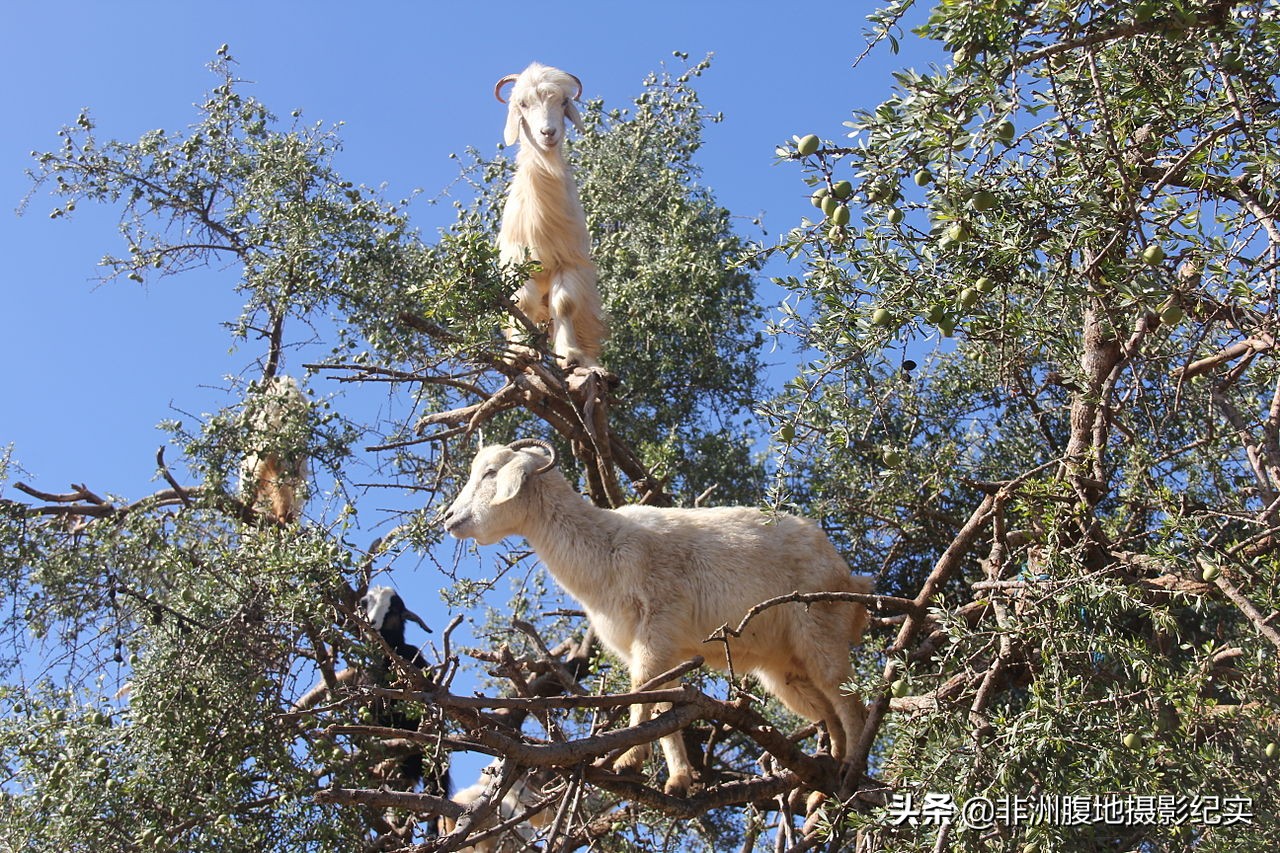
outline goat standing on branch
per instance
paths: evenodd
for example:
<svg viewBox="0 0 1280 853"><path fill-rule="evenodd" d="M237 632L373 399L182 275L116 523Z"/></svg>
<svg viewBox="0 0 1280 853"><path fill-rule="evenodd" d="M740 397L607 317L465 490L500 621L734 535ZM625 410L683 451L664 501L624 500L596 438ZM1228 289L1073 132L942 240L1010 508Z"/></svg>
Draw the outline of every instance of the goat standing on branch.
<svg viewBox="0 0 1280 853"><path fill-rule="evenodd" d="M360 600L360 608L369 622L398 658L417 668L425 668L426 661L418 647L405 640L405 621L414 621L430 634L431 630L423 619L407 608L401 596L389 587L374 586ZM426 793L447 798L450 779L447 767L440 761L435 761L431 773L425 773L424 753L417 747L393 764L402 789L412 790L423 780ZM376 725L414 731L419 729L421 718L415 713L406 712L396 700L380 699L374 706L374 721ZM396 680L394 674L395 664L389 656L384 656L380 666L371 673L371 681L378 686L390 686Z"/></svg>
<svg viewBox="0 0 1280 853"><path fill-rule="evenodd" d="M241 463L241 492L256 510L282 524L295 523L300 516L307 492L307 419L310 403L294 379L287 376L276 376L270 380L260 394L251 398L245 414L250 434L250 446L254 448Z"/></svg>
<svg viewBox="0 0 1280 853"><path fill-rule="evenodd" d="M504 209L499 238L500 257L504 263L538 262L535 273L512 297L516 305L536 326L549 322L554 353L568 366L598 368L601 346L606 330L585 218L574 179L562 153L566 119L582 130L581 118L574 102L583 90L577 76L535 62L521 73L504 76L494 87L495 98L509 106L504 138L508 146L520 142L516 171ZM508 101L503 100L501 91L508 84L514 84ZM508 338L515 336L514 326L507 327Z"/></svg>
<svg viewBox="0 0 1280 853"><path fill-rule="evenodd" d="M848 566L815 523L793 515L767 515L754 507L666 508L632 505L608 511L585 502L557 469L554 449L544 442L528 439L482 448L475 457L468 482L443 518L447 530L458 539L474 538L482 546L516 534L525 537L559 583L582 604L599 638L628 665L635 689L683 661L706 652L705 640L723 625L738 624L754 605L791 592L870 592L870 579L850 575ZM863 605L837 601L765 609L737 636L726 640L735 670L751 672L794 713L826 724L835 758L843 761L862 732L865 709L860 698L841 689L852 677L849 648L859 641L868 617ZM694 776L680 732L661 738L669 772L666 790L674 795L687 792ZM618 760L620 770L638 769L650 752L646 746L631 749ZM652 717L653 706L632 705L631 723L636 726Z"/></svg>

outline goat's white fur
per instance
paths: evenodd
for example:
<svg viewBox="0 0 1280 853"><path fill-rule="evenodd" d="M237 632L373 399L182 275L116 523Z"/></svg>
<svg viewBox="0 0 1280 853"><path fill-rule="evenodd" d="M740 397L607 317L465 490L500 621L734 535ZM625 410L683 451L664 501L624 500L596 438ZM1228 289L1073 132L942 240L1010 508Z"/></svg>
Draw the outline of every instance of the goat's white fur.
<svg viewBox="0 0 1280 853"><path fill-rule="evenodd" d="M472 827L472 831L482 831L509 820L538 802L541 794L522 777L516 779L499 803L494 813L479 825ZM460 849L459 853L511 853L526 849L533 836L522 824L506 832ZM483 778L474 784L455 793L451 799L459 805L469 806L488 790L489 781ZM539 828L548 824L552 816L546 809L531 816L527 822L531 827ZM456 827L456 819L442 818L441 824L444 833L452 833ZM484 776L496 773L496 764L491 764L483 772Z"/></svg>
<svg viewBox="0 0 1280 853"><path fill-rule="evenodd" d="M606 330L585 216L572 173L562 154L566 119L581 131L582 121L574 102L581 89L578 79L563 71L534 62L520 74L503 78L494 89L497 95L508 80L515 80L508 101L508 116L504 133L506 144L522 143L516 159L517 169L509 188L499 235L499 256L504 263L522 263L531 258L541 267L513 296L514 303L535 324L550 323L553 351L569 365L598 368L601 346ZM508 326L507 336L514 337L514 326Z"/></svg>
<svg viewBox="0 0 1280 853"><path fill-rule="evenodd" d="M260 511L283 523L292 523L299 518L306 498L308 461L302 431L310 404L295 380L287 376L275 376L246 411L251 445L255 449L242 461L240 471L241 493Z"/></svg>
<svg viewBox="0 0 1280 853"><path fill-rule="evenodd" d="M790 592L870 592L870 578L854 576L822 530L813 522L793 515L769 515L753 507L661 508L634 505L606 511L585 501L558 470L534 473L548 461L541 451L496 445L482 448L475 457L467 484L443 518L448 531L459 539L473 538L482 546L516 534L525 537L559 583L582 604L600 639L629 666L633 688L698 654L714 659L703 641L722 625L736 626L753 605ZM835 757L842 760L861 733L865 714L861 699L841 689L852 677L849 648L860 640L866 621L866 609L853 601L783 605L761 611L729 646L735 670L754 673L766 688L798 715L826 723ZM679 732L661 739L669 773L668 792L687 792L693 773ZM648 746L631 750L618 761L622 769L635 769L647 758ZM632 725L648 720L654 708L637 705L632 707Z"/></svg>

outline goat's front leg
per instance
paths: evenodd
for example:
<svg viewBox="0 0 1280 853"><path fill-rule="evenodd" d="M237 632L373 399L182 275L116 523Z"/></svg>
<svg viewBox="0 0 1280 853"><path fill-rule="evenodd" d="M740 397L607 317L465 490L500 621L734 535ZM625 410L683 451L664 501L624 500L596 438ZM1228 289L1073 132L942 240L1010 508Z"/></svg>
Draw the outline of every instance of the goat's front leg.
<svg viewBox="0 0 1280 853"><path fill-rule="evenodd" d="M681 732L675 732L662 738L661 742L668 769L668 779L664 790L669 794L681 796L688 792L693 780L693 770L689 761ZM669 656L638 644L633 648L630 663L631 686L634 691L656 676L672 667L674 663ZM639 770L651 754L651 744L645 743L628 749L615 763L615 769L622 771ZM650 720L656 712L664 712L672 707L670 703L638 703L632 705L630 725L634 727ZM666 683L652 688L659 689L670 685Z"/></svg>

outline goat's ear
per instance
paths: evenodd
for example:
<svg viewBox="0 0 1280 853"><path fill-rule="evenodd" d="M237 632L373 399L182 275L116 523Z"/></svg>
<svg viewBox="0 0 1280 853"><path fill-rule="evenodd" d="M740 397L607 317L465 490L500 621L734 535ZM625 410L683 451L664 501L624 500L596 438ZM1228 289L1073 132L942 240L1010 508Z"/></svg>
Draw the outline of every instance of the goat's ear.
<svg viewBox="0 0 1280 853"><path fill-rule="evenodd" d="M574 103L571 99L566 106L565 113L579 133L586 132L579 111Z"/></svg>
<svg viewBox="0 0 1280 853"><path fill-rule="evenodd" d="M513 100L509 105L507 121L505 126L504 137L505 144L508 146L514 145L519 139L519 131L522 120L522 112Z"/></svg>
<svg viewBox="0 0 1280 853"><path fill-rule="evenodd" d="M495 479L495 491L490 503L494 505L503 503L516 497L520 492L527 481L529 473L522 460L518 457L498 470Z"/></svg>

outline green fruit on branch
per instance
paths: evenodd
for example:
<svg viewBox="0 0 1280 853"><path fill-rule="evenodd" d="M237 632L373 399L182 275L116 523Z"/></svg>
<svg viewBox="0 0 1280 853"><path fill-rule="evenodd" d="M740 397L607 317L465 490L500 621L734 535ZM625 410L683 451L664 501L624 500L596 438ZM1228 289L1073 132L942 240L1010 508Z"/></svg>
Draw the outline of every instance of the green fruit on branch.
<svg viewBox="0 0 1280 853"><path fill-rule="evenodd" d="M997 202L997 198L995 194L988 190L979 190L972 195L969 202L973 209L979 211L985 211L994 207Z"/></svg>
<svg viewBox="0 0 1280 853"><path fill-rule="evenodd" d="M797 147L798 153L802 156L809 156L817 152L820 145L819 137L813 134L809 134L798 140Z"/></svg>

